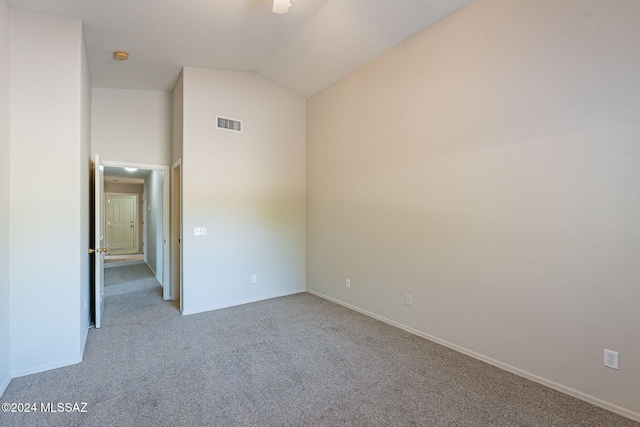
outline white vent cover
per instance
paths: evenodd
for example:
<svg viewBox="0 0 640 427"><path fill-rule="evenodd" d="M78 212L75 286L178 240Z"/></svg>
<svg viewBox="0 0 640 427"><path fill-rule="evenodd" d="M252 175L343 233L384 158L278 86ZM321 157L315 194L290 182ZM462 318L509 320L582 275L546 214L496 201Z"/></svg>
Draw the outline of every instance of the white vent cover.
<svg viewBox="0 0 640 427"><path fill-rule="evenodd" d="M225 118L220 116L216 116L217 128L220 129L227 130L235 132L242 132L242 121L233 119Z"/></svg>

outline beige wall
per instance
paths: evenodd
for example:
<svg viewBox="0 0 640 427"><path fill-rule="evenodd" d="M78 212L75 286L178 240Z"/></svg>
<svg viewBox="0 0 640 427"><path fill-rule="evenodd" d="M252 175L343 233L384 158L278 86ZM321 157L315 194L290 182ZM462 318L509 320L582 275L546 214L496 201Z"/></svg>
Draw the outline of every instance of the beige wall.
<svg viewBox="0 0 640 427"><path fill-rule="evenodd" d="M182 160L183 212L183 304L185 313L192 313L303 291L305 287L305 100L255 74L184 68L183 73L184 93L183 97L184 115ZM242 134L216 129L216 115L242 120L244 128ZM194 236L194 227L208 227L207 236ZM251 283L251 275L257 275L257 283Z"/></svg>
<svg viewBox="0 0 640 427"><path fill-rule="evenodd" d="M137 184L117 183L105 181L104 186L105 192L124 193L138 193L141 198L144 191L144 184Z"/></svg>
<svg viewBox="0 0 640 427"><path fill-rule="evenodd" d="M307 288L506 368L640 420L640 245L640 198L638 194L640 179L640 56L638 52L640 3L632 1L475 0L307 101ZM603 348L620 351L619 371L603 367ZM413 307L405 306L405 294L413 295ZM345 287L345 278L351 278L351 289Z"/></svg>
<svg viewBox="0 0 640 427"><path fill-rule="evenodd" d="M10 177L9 173L10 145L10 30L10 12L6 2L0 1L0 200L4 201L0 205L0 396L4 392L10 380L10 300L9 266L10 239L9 226L10 208L7 202L10 198Z"/></svg>
<svg viewBox="0 0 640 427"><path fill-rule="evenodd" d="M89 150L87 137L88 123L87 73L81 21L22 12L12 10L11 15L11 72L10 235L10 327L11 375L18 376L63 366L81 361L87 332L88 302L84 300L88 290L88 190L88 156ZM34 269L34 253L44 245L52 245L56 248L38 259Z"/></svg>
<svg viewBox="0 0 640 427"><path fill-rule="evenodd" d="M171 156L172 122L172 113L171 109L172 95L168 92L118 89L111 89L93 88L92 111L92 153L100 155L102 160L153 165L170 165Z"/></svg>

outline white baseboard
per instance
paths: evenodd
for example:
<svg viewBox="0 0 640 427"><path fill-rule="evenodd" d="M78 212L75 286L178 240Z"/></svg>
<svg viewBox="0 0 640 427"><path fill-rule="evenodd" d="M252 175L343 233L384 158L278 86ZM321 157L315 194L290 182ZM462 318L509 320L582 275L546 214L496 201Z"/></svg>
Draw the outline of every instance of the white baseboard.
<svg viewBox="0 0 640 427"><path fill-rule="evenodd" d="M228 304L210 306L199 308L195 310L186 310L182 312L182 315L189 315L231 307L266 300L305 292L305 289L301 288L303 289L298 289L281 293L270 294L265 296L243 300L239 300Z"/></svg>
<svg viewBox="0 0 640 427"><path fill-rule="evenodd" d="M425 333L384 317L320 293L307 288L306 292L348 308L408 332L444 346L514 374L541 384L553 389L600 407L635 421L640 422L640 413L638 413L581 392L546 379L491 358Z"/></svg>
<svg viewBox="0 0 640 427"><path fill-rule="evenodd" d="M161 277L160 276L146 259L145 258L145 263L150 269L153 273L157 281L164 287L164 285Z"/></svg>
<svg viewBox="0 0 640 427"><path fill-rule="evenodd" d="M10 375L7 375L0 383L0 397L3 395L11 381L11 379L12 379Z"/></svg>
<svg viewBox="0 0 640 427"><path fill-rule="evenodd" d="M90 319L87 319L87 324L82 326L81 332L82 334L80 344L80 359L82 360L83 358L89 331L90 325Z"/></svg>
<svg viewBox="0 0 640 427"><path fill-rule="evenodd" d="M11 371L11 378L15 378L42 372L67 366L76 364L82 362L82 354L78 357L72 358L64 360L36 366L16 371Z"/></svg>

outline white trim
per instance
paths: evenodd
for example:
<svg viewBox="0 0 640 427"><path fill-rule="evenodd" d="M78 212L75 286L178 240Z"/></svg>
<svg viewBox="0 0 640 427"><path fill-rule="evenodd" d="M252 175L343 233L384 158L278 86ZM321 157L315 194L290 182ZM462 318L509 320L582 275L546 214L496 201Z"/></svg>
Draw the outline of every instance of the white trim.
<svg viewBox="0 0 640 427"><path fill-rule="evenodd" d="M158 170L163 171L163 268L162 281L159 280L163 288L163 299L170 299L171 292L170 257L170 244L171 240L170 231L170 212L169 208L170 170L170 166L138 163L134 163L114 161L102 160L102 165L112 167L134 167L139 169L152 170ZM142 250L146 253L145 249Z"/></svg>
<svg viewBox="0 0 640 427"><path fill-rule="evenodd" d="M68 366L77 364L82 362L82 354L78 357L64 360L31 367L21 370L11 372L11 377L15 378L38 373L50 370Z"/></svg>
<svg viewBox="0 0 640 427"><path fill-rule="evenodd" d="M147 170L163 170L168 169L168 166L163 165L159 165L138 163L123 162L117 161L102 160L101 164L105 167L119 167L121 168L128 167Z"/></svg>
<svg viewBox="0 0 640 427"><path fill-rule="evenodd" d="M163 174L163 222L162 226L163 232L163 270L162 274L163 296L165 300L171 299L171 295L172 285L170 265L171 261L170 254L171 241L170 228L170 190L171 174L169 165L162 168Z"/></svg>
<svg viewBox="0 0 640 427"><path fill-rule="evenodd" d="M182 229L182 163L180 158L171 167L171 239L170 253L171 265L171 278L172 282L171 297L172 300L180 299L180 311L183 312L183 284L182 275L183 269L181 236L183 236ZM179 206L175 206L176 201L174 199L176 195L175 180L178 173L180 177L180 187L177 192L180 195ZM179 260L179 277L174 284L173 278L176 259L176 251L179 251L178 262ZM178 230L174 229L174 221L177 216L179 223L177 225ZM180 214L176 216L176 211Z"/></svg>
<svg viewBox="0 0 640 427"><path fill-rule="evenodd" d="M459 352L514 374L533 381L566 394L595 405L635 421L640 421L640 414L573 389L554 382L480 354L473 351L425 333L384 317L309 289L306 292L356 311L383 322L428 340L442 345Z"/></svg>
<svg viewBox="0 0 640 427"><path fill-rule="evenodd" d="M0 397L3 395L6 390L12 379L11 375L7 375L0 383Z"/></svg>
<svg viewBox="0 0 640 427"><path fill-rule="evenodd" d="M189 315L201 313L226 308L233 307L250 303L262 301L270 299L292 295L306 292L304 288L301 289L268 295L255 298L241 300L228 304L210 306L199 308L195 310L185 311L182 312L183 315Z"/></svg>
<svg viewBox="0 0 640 427"><path fill-rule="evenodd" d="M90 326L91 321L89 317L87 320L87 327L81 329L81 334L82 334L80 342L80 351L81 359L83 358L86 345L88 337L88 333ZM88 305L88 311L90 311L90 307ZM90 316L90 313L87 315Z"/></svg>
<svg viewBox="0 0 640 427"><path fill-rule="evenodd" d="M159 281L157 282L160 283L160 281L156 272L152 265L147 262L147 260L143 260L144 262L149 268L153 273L155 278Z"/></svg>

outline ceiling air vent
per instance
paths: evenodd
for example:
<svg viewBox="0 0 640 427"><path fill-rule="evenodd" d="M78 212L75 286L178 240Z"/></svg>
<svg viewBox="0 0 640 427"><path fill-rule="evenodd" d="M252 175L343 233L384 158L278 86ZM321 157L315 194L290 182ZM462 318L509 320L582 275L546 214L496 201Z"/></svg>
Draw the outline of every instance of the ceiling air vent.
<svg viewBox="0 0 640 427"><path fill-rule="evenodd" d="M220 116L216 116L217 120L217 128L231 131L236 132L242 132L242 121L226 118Z"/></svg>

